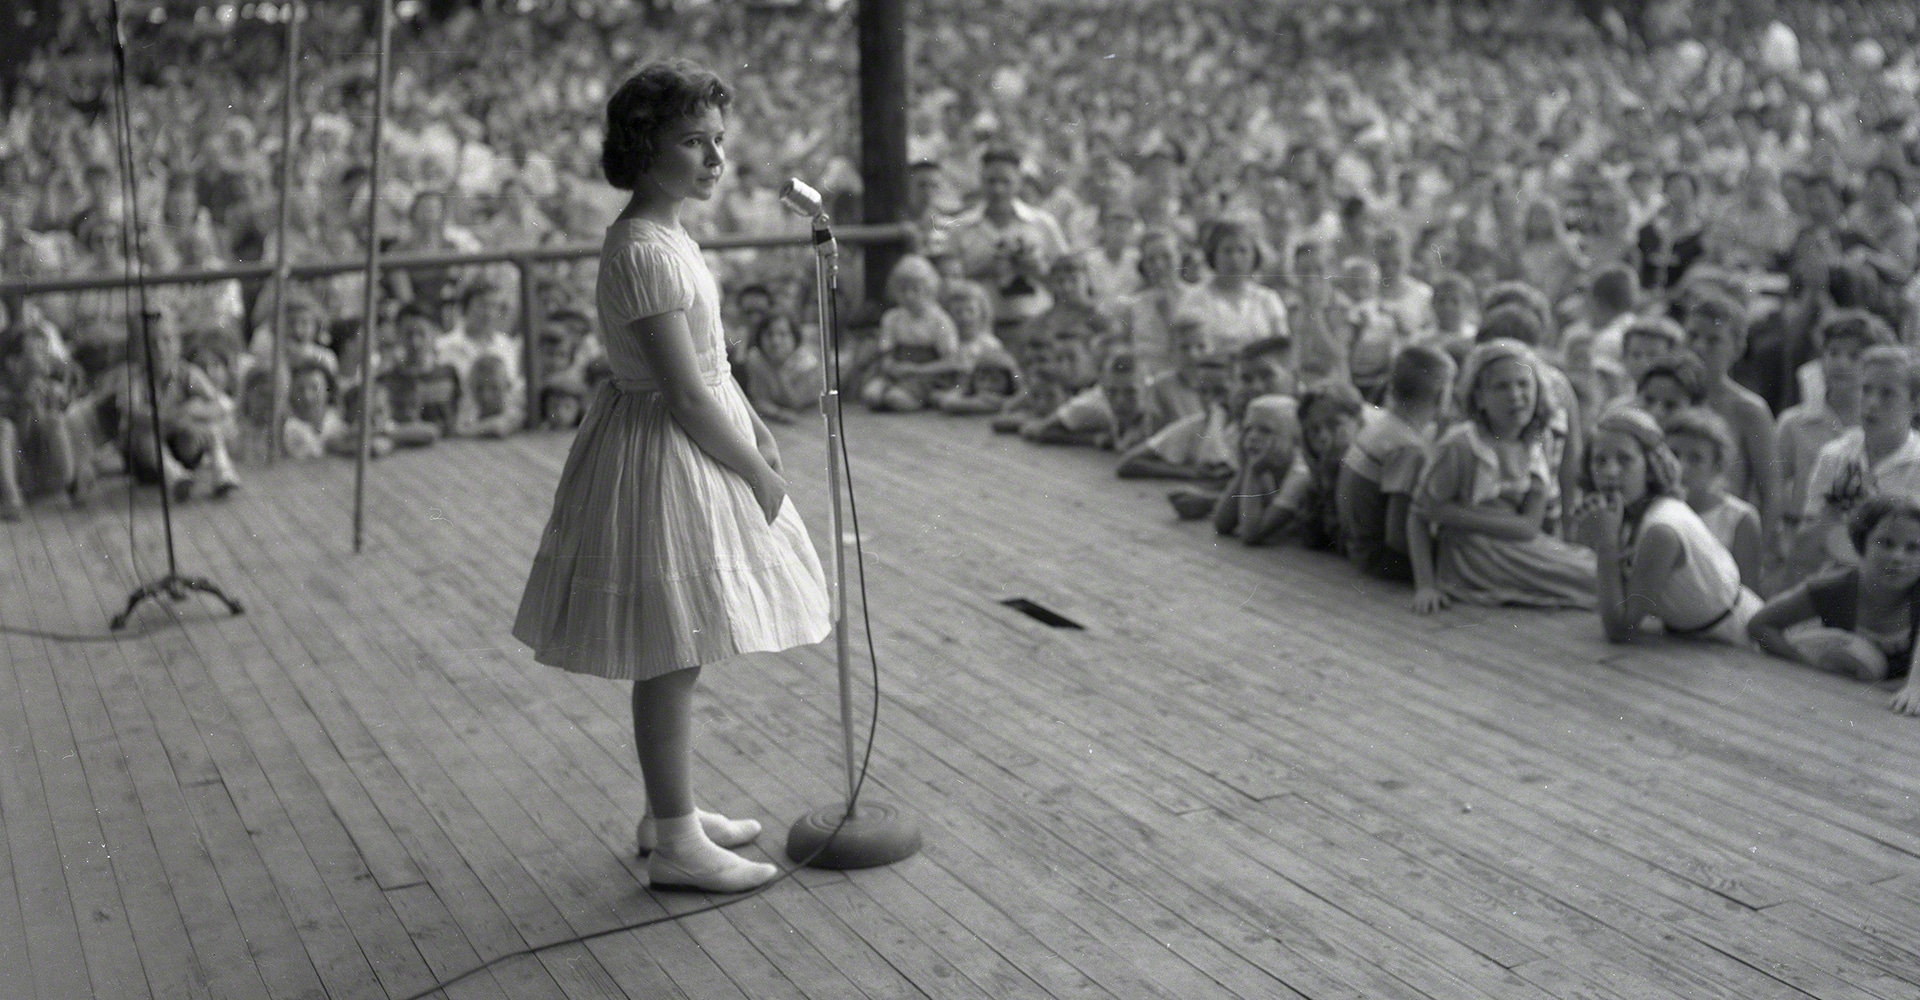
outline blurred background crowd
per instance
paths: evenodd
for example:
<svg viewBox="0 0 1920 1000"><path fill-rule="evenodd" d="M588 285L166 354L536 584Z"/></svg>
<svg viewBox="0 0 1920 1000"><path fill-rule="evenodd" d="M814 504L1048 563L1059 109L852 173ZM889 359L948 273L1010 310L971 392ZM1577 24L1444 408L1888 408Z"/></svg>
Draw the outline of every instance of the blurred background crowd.
<svg viewBox="0 0 1920 1000"><path fill-rule="evenodd" d="M844 283L853 324L840 360L851 390L876 409L990 413L997 430L1115 449L1121 474L1183 477L1174 508L1232 530L1353 549L1338 503L1341 462L1387 411L1424 419L1425 455L1441 465L1449 426L1477 425L1474 381L1519 349L1547 410L1549 483L1511 498L1549 534L1573 541L1593 514L1587 446L1620 403L1691 426L1710 446L1689 501L1706 513L1725 497L1752 510L1715 527L1753 593L1787 594L1829 563L1856 561L1843 522L1875 494L1920 494L1920 446L1873 431L1872 358L1905 357L1920 340L1920 7L1906 1L1668 0L1629 4L1512 0L1303 3L923 0L910 8L911 251L882 289ZM295 456L351 453L351 424L370 400L377 450L575 423L599 375L591 263L541 265L526 298L511 264L389 271L373 327L376 377L364 392L350 358L366 324L358 274L295 284L277 370L264 282L230 281L151 288L155 355L128 349L129 301L121 291L7 297L1 514L62 490L84 503L96 471L122 468L188 496L225 493L274 444ZM861 218L852 12L837 5L401 4L379 214L387 251L427 253L597 242L623 200L597 174L608 89L647 58L680 55L714 66L735 88L727 180L690 226L697 235L794 232L774 193L788 175L813 179L842 221ZM287 231L278 230L283 4L136 4L129 28L133 184L120 164L105 35L84 4L12 75L0 137L0 281L128 272L132 255L149 274L272 259L282 239L292 260L354 260L365 251L372 82L369 4L317 4L305 26ZM765 415L789 419L819 394L805 254L759 250L712 255L727 292L736 373ZM145 364L167 371L164 447L126 444L146 405L120 372ZM1438 410L1406 409L1438 355L1460 375ZM1281 512L1243 511L1220 497L1258 468ZM269 425L276 390L290 402L280 426Z"/></svg>

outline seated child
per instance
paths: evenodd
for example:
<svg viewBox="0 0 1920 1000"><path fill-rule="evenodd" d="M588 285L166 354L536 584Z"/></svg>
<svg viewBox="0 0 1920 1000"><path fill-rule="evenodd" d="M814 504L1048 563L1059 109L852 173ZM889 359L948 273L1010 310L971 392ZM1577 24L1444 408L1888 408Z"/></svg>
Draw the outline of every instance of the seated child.
<svg viewBox="0 0 1920 1000"><path fill-rule="evenodd" d="M1182 419L1157 432L1123 456L1116 473L1122 478L1174 478L1207 481L1224 481L1237 471L1240 422L1251 399L1292 388L1285 338L1267 337L1247 343L1233 355L1225 390L1209 400L1204 411ZM1214 485L1174 490L1168 497L1179 517L1190 520L1208 517L1216 507L1220 490Z"/></svg>
<svg viewBox="0 0 1920 1000"><path fill-rule="evenodd" d="M524 424L524 401L520 393L516 392L510 371L504 361L495 355L485 354L478 358L470 369L467 390L459 394L455 430L460 436L498 438L517 433Z"/></svg>
<svg viewBox="0 0 1920 1000"><path fill-rule="evenodd" d="M1098 379L1093 367L1111 348L1121 332L1119 325L1094 302L1094 293L1086 258L1071 253L1055 259L1047 271L1047 285L1054 302L1050 308L1024 325L1019 333L1022 338L1047 343L1069 342L1078 349L1082 366L1071 378L1076 388L1083 388Z"/></svg>
<svg viewBox="0 0 1920 1000"><path fill-rule="evenodd" d="M578 427L583 417L587 393L584 384L568 376L560 376L549 379L541 388L539 402L541 427L550 430L570 430Z"/></svg>
<svg viewBox="0 0 1920 1000"><path fill-rule="evenodd" d="M1170 333L1174 347L1172 369L1150 379L1145 386L1145 399L1143 407L1150 430L1157 431L1180 419L1202 412L1206 396L1223 388L1219 383L1225 372L1223 357L1209 354L1203 321L1194 316L1176 315L1171 322Z"/></svg>
<svg viewBox="0 0 1920 1000"><path fill-rule="evenodd" d="M1444 433L1415 493L1408 525L1409 554L1416 582L1414 611L1426 615L1453 602L1592 609L1595 601L1595 565L1592 551L1565 543L1547 532L1549 512L1559 493L1559 479L1543 445L1553 414L1537 373L1543 364L1526 345L1504 339L1477 344L1463 368L1460 381L1466 420Z"/></svg>
<svg viewBox="0 0 1920 1000"><path fill-rule="evenodd" d="M1068 400L1078 388L1076 380L1081 358L1078 347L1069 341L1053 342L1028 340L1023 345L1026 357L1019 365L1020 374L1015 393L1006 399L991 425L995 433L1017 433L1031 421L1049 416Z"/></svg>
<svg viewBox="0 0 1920 1000"><path fill-rule="evenodd" d="M39 325L17 324L0 334L0 522L21 519L27 501L64 491L74 506L84 506L88 499L68 413L68 389L52 351L52 341Z"/></svg>
<svg viewBox="0 0 1920 1000"><path fill-rule="evenodd" d="M948 414L957 415L1000 413L1016 395L1020 383L1019 369L1012 355L995 339L994 343L971 360L969 370L955 389L936 395L935 400L939 409Z"/></svg>
<svg viewBox="0 0 1920 1000"><path fill-rule="evenodd" d="M1685 349L1647 363L1636 383L1635 404L1662 425L1682 411L1704 406L1707 396L1707 371L1696 356Z"/></svg>
<svg viewBox="0 0 1920 1000"><path fill-rule="evenodd" d="M1747 353L1747 325L1745 306L1735 296L1710 284L1700 284L1688 292L1684 326L1688 348L1700 357L1708 372L1706 406L1721 415L1733 432L1734 451L1729 455L1725 477L1728 491L1752 503L1759 511L1767 537L1774 537L1780 524L1780 480L1774 460L1776 449L1774 415L1765 400L1733 379L1730 373L1734 364Z"/></svg>
<svg viewBox="0 0 1920 1000"><path fill-rule="evenodd" d="M1858 553L1858 565L1829 570L1774 597L1749 622L1750 636L1762 649L1777 656L1869 682L1905 676L1908 681L1893 698L1894 709L1905 714L1920 714L1920 689L1912 663L1920 621L1920 505L1905 497L1885 495L1864 500L1849 516L1848 534Z"/></svg>
<svg viewBox="0 0 1920 1000"><path fill-rule="evenodd" d="M338 374L339 360L334 351L321 342L327 323L326 315L320 302L304 289L289 284L287 293L285 337L281 347L281 364L290 370L293 365L309 360L322 364L331 372ZM271 367L273 359L273 330L269 321L254 331L244 357L236 361L236 370ZM272 293L270 288L261 295L269 304Z"/></svg>
<svg viewBox="0 0 1920 1000"><path fill-rule="evenodd" d="M458 420L462 383L461 371L451 364L443 363L438 356L439 333L429 313L416 306L403 307L398 318L400 349L398 361L376 378L385 388L391 415L401 435L414 439L431 430L434 440L452 435ZM482 359L491 357L508 372L512 371L498 354L486 350L475 354L468 368L469 376Z"/></svg>
<svg viewBox="0 0 1920 1000"><path fill-rule="evenodd" d="M1762 592L1764 545L1758 511L1754 506L1726 491L1724 484L1725 463L1732 449L1731 432L1717 413L1702 407L1684 410L1661 422L1668 446L1680 462L1686 502L1736 561L1742 583L1757 592Z"/></svg>
<svg viewBox="0 0 1920 1000"><path fill-rule="evenodd" d="M1341 529L1349 557L1364 574L1410 584L1414 578L1407 545L1407 517L1415 490L1431 454L1435 432L1455 374L1455 364L1440 346L1431 342L1402 349L1389 371L1385 411L1362 428L1344 457L1336 489Z"/></svg>
<svg viewBox="0 0 1920 1000"><path fill-rule="evenodd" d="M235 420L237 430L232 449L234 459L241 464L261 464L271 460L273 443L276 439L273 414L275 386L271 368L254 367L248 370L242 381ZM287 415L281 414L283 424ZM283 377L282 385L289 384Z"/></svg>
<svg viewBox="0 0 1920 1000"><path fill-rule="evenodd" d="M1021 437L1037 443L1090 446L1110 450L1127 450L1146 438L1137 367L1133 355L1122 352L1109 357L1099 383L1077 394L1048 416L1030 422L1020 429Z"/></svg>
<svg viewBox="0 0 1920 1000"><path fill-rule="evenodd" d="M1594 357L1594 337L1590 332L1580 331L1568 335L1562 345L1560 366L1572 387L1579 407L1580 424L1583 430L1589 427L1615 398L1628 391L1624 370L1616 364Z"/></svg>
<svg viewBox="0 0 1920 1000"><path fill-rule="evenodd" d="M1377 401L1383 394L1391 359L1407 338L1393 314L1385 308L1379 297L1381 278L1379 265L1371 258L1356 256L1341 262L1340 291L1345 298L1349 371L1352 382L1368 400Z"/></svg>
<svg viewBox="0 0 1920 1000"><path fill-rule="evenodd" d="M392 416L389 392L385 383L377 380L372 383L372 393L363 392L361 386L350 387L343 395L344 419L336 434L326 439L325 448L329 453L345 457L352 457L358 454L362 400L370 395L371 427L369 453L374 458L383 457L399 447L424 447L438 442L440 435L436 427L416 421L404 423L397 422Z"/></svg>
<svg viewBox="0 0 1920 1000"><path fill-rule="evenodd" d="M1782 514L1787 526L1796 528L1806 504L1807 479L1820 449L1858 424L1861 392L1859 360L1867 348L1897 343L1891 328L1882 318L1860 309L1836 310L1821 320L1812 334L1823 390L1819 398L1808 398L1782 412L1776 424L1776 463L1780 472L1786 507Z"/></svg>
<svg viewBox="0 0 1920 1000"><path fill-rule="evenodd" d="M1295 399L1282 395L1262 395L1250 401L1240 431L1238 472L1221 494L1213 510L1214 527L1218 534L1237 537L1250 547L1277 542L1292 519L1293 508L1280 502L1284 486L1298 462L1301 434Z"/></svg>
<svg viewBox="0 0 1920 1000"><path fill-rule="evenodd" d="M955 323L960 347L957 360L965 372L983 357L1006 349L993 331L992 296L983 285L963 278L946 283L940 298L941 304Z"/></svg>
<svg viewBox="0 0 1920 1000"><path fill-rule="evenodd" d="M1740 571L1733 558L1682 498L1681 465L1666 445L1659 425L1646 412L1619 406L1600 417L1587 451L1585 470L1591 489L1575 513L1579 532L1593 547L1597 565L1598 608L1606 638L1615 643L1636 637L1649 616L1658 619L1669 634L1739 645L1747 644L1747 623L1762 605L1756 593L1741 584Z"/></svg>
<svg viewBox="0 0 1920 1000"><path fill-rule="evenodd" d="M320 362L311 359L296 363L289 377L287 420L282 429L284 449L289 459L302 460L318 458L329 449L328 443L348 433L344 421L332 404L335 383L333 374Z"/></svg>
<svg viewBox="0 0 1920 1000"><path fill-rule="evenodd" d="M1664 316L1637 320L1623 331L1621 339L1621 363L1628 379L1637 386L1639 378L1653 361L1677 352L1685 346L1686 338L1685 331L1674 321Z"/></svg>
<svg viewBox="0 0 1920 1000"><path fill-rule="evenodd" d="M1920 400L1920 366L1906 348L1888 345L1870 348L1862 353L1859 364L1861 384L1860 425L1822 447L1807 480L1807 494L1799 528L1788 561L1793 573L1803 579L1825 563L1852 564L1858 557L1844 535L1848 516L1862 501L1877 495L1896 495L1920 502L1920 435L1913 430L1916 402Z"/></svg>
<svg viewBox="0 0 1920 1000"><path fill-rule="evenodd" d="M163 312L149 326L152 355L124 363L102 377L99 407L109 439L123 447L128 468L138 482L160 484L171 490L174 500L184 502L192 497L198 482L210 479L213 496L224 498L241 485L230 456L230 402L221 396L204 373L180 358L180 336ZM158 386L159 438L158 448L148 391L148 366Z"/></svg>
<svg viewBox="0 0 1920 1000"><path fill-rule="evenodd" d="M928 406L934 393L958 383L958 334L953 322L935 301L940 279L931 262L917 255L907 255L896 265L888 281L888 297L895 304L882 315L875 368L860 389L861 399L873 411L912 412Z"/></svg>
<svg viewBox="0 0 1920 1000"><path fill-rule="evenodd" d="M1301 394L1299 407L1303 446L1293 474L1297 482L1283 486L1281 504L1293 512L1287 534L1297 535L1307 548L1345 554L1338 501L1338 484L1344 458L1363 425L1367 406L1356 391L1344 381L1328 381Z"/></svg>
<svg viewBox="0 0 1920 1000"><path fill-rule="evenodd" d="M798 328L790 318L783 315L771 315L757 327L745 354L746 393L750 403L763 419L775 423L793 423L805 410L818 408L824 385L820 356L817 348L801 341Z"/></svg>

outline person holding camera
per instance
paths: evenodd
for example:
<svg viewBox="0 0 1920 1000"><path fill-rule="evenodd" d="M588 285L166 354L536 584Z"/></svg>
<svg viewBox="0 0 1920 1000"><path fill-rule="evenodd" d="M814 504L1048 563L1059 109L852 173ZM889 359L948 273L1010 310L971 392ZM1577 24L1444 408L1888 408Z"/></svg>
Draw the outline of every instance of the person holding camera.
<svg viewBox="0 0 1920 1000"><path fill-rule="evenodd" d="M959 255L964 273L993 291L996 332L1011 332L1048 310L1054 304L1044 282L1050 263L1069 249L1060 226L1054 216L1017 198L1021 174L1021 157L1011 148L995 146L981 154L981 202L958 216L952 226L953 246Z"/></svg>

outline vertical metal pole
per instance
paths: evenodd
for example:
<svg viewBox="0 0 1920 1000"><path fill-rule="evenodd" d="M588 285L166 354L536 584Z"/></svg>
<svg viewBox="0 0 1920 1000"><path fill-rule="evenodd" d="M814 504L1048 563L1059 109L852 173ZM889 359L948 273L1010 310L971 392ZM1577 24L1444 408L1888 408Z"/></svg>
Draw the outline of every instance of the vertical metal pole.
<svg viewBox="0 0 1920 1000"><path fill-rule="evenodd" d="M278 234L273 277L274 301L270 365L272 397L267 461L271 465L281 454L283 443L282 424L287 404L287 385L281 376L286 366L283 349L286 319L286 287L289 260L290 196L293 179L295 117L297 109L297 71L301 47L300 25L304 10L298 2L288 2L287 11L285 91L282 130L281 188L278 209Z"/></svg>
<svg viewBox="0 0 1920 1000"><path fill-rule="evenodd" d="M846 547L842 524L841 419L840 415L835 292L837 281L837 246L831 235L825 215L814 218L814 247L816 258L816 280L823 377L821 404L827 436L827 477L829 493L829 532L833 541L835 618L834 628L847 783L846 818L854 818L857 777L851 683Z"/></svg>
<svg viewBox="0 0 1920 1000"><path fill-rule="evenodd" d="M372 436L372 363L373 343L377 333L377 302L380 256L379 212L382 193L382 128L388 100L392 0L377 0L379 6L375 105L371 139L370 193L368 207L368 241L366 258L363 320L359 364L360 396L359 431L356 455L353 520L353 552L362 551L364 534L364 487Z"/></svg>
<svg viewBox="0 0 1920 1000"><path fill-rule="evenodd" d="M530 259L521 257L514 260L519 280L519 325L522 338L522 372L525 380L524 393L526 398L523 428L532 428L538 421L539 384L546 374L540 371L540 359L534 343L533 304L533 283Z"/></svg>

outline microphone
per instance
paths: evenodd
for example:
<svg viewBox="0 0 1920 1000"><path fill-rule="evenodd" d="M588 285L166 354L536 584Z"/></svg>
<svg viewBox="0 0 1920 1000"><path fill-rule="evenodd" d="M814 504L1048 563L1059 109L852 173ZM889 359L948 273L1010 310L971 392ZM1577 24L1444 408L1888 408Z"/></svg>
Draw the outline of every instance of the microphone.
<svg viewBox="0 0 1920 1000"><path fill-rule="evenodd" d="M779 200L784 207L793 214L818 221L824 219L826 214L823 198L818 191L796 178L791 178L779 192Z"/></svg>

